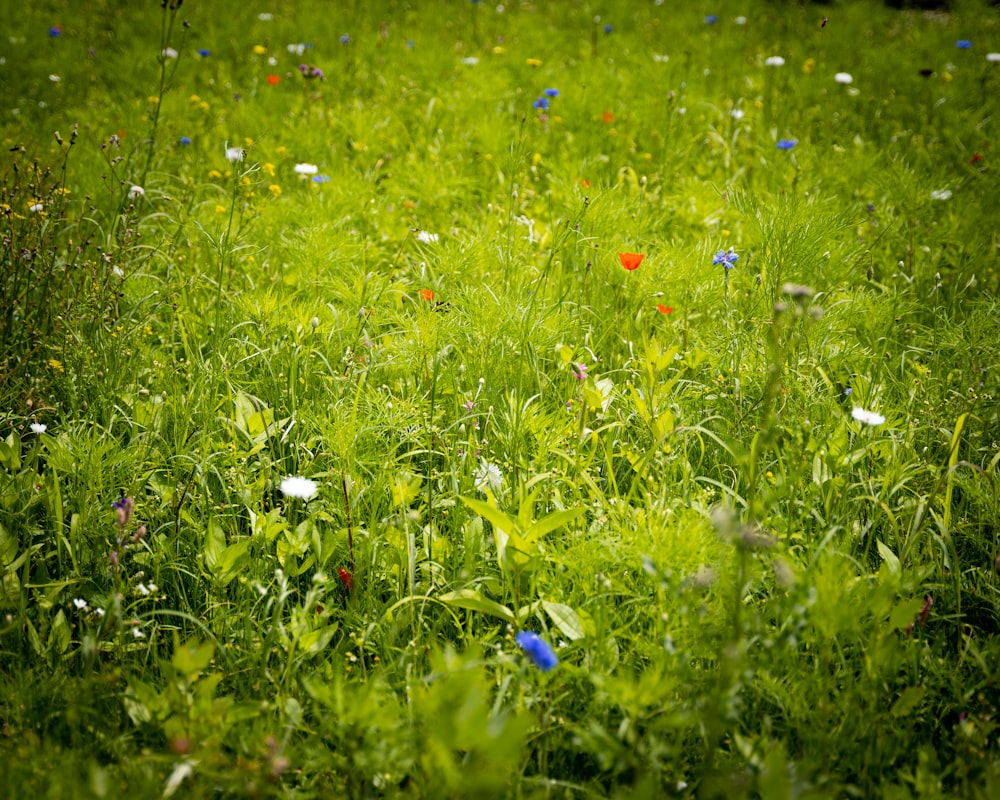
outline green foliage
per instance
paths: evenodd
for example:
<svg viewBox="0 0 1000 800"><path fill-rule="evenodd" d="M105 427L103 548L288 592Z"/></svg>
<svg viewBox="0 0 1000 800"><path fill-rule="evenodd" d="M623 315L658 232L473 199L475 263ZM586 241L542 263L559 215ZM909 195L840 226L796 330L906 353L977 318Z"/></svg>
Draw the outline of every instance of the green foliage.
<svg viewBox="0 0 1000 800"><path fill-rule="evenodd" d="M851 1L832 5L721 2L712 23L694 5L615 2L596 10L573 4L451 4L446 12L399 3L249 5L238 14L217 3L32 5L12 19L3 48L0 313L0 782L14 796L549 797L987 797L1000 778L995 665L1000 654L998 228L990 210L999 65L983 57L998 17L974 0L930 16ZM542 673L515 640L529 629L553 646L559 665ZM734 269L711 261L733 247ZM617 254L643 254L634 271Z"/></svg>

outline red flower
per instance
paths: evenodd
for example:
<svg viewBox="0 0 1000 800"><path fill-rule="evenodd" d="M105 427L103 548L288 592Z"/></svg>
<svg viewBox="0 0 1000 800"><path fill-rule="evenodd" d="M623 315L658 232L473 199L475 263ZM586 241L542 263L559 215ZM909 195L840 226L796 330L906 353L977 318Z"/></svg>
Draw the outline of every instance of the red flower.
<svg viewBox="0 0 1000 800"><path fill-rule="evenodd" d="M274 86L278 84L281 79L279 75L273 74L269 74L267 77L267 81L269 85Z"/></svg>
<svg viewBox="0 0 1000 800"><path fill-rule="evenodd" d="M619 253L618 256L623 268L629 271L633 271L639 267L645 257L645 254L625 253Z"/></svg>
<svg viewBox="0 0 1000 800"><path fill-rule="evenodd" d="M432 301L435 297L435 293L429 289L425 288L418 291L418 293L421 299L428 302Z"/></svg>
<svg viewBox="0 0 1000 800"><path fill-rule="evenodd" d="M613 123L614 119L614 114L610 111L605 110L602 114L602 122L605 124L609 124Z"/></svg>
<svg viewBox="0 0 1000 800"><path fill-rule="evenodd" d="M657 310L662 314L668 315L673 312L673 308L662 304L657 304Z"/></svg>
<svg viewBox="0 0 1000 800"><path fill-rule="evenodd" d="M341 567L337 570L339 578L342 581L349 591L353 591L353 575L347 570Z"/></svg>
<svg viewBox="0 0 1000 800"><path fill-rule="evenodd" d="M969 160L969 164L974 164L978 162L982 159L982 155L976 151Z"/></svg>

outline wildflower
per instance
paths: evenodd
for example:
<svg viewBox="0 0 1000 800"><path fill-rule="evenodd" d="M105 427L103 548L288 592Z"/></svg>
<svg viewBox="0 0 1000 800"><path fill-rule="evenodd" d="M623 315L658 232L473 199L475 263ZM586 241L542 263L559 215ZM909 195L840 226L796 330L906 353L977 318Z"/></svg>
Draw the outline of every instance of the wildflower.
<svg viewBox="0 0 1000 800"><path fill-rule="evenodd" d="M435 293L430 288L424 288L419 290L418 294L421 299L427 302L432 301L435 297Z"/></svg>
<svg viewBox="0 0 1000 800"><path fill-rule="evenodd" d="M232 163L235 163L243 160L245 154L243 148L236 146L232 147L226 147L225 154L226 159Z"/></svg>
<svg viewBox="0 0 1000 800"><path fill-rule="evenodd" d="M621 265L625 270L630 271L637 269L645 258L645 254L627 253L619 253L618 255Z"/></svg>
<svg viewBox="0 0 1000 800"><path fill-rule="evenodd" d="M771 56L765 59L765 66L777 67L781 67L785 64L785 60L782 56L774 55L776 56Z"/></svg>
<svg viewBox="0 0 1000 800"><path fill-rule="evenodd" d="M804 62L803 67L803 72L808 74L812 73L815 67L815 59L809 58Z"/></svg>
<svg viewBox="0 0 1000 800"><path fill-rule="evenodd" d="M315 316L310 319L310 325L314 330L319 327L320 322L319 317Z"/></svg>
<svg viewBox="0 0 1000 800"><path fill-rule="evenodd" d="M141 197L145 195L145 190L140 186L136 185L132 185L129 190L128 195L131 198Z"/></svg>
<svg viewBox="0 0 1000 800"><path fill-rule="evenodd" d="M783 138L778 140L776 144L777 149L784 150L790 150L796 146L798 140L790 139L785 139Z"/></svg>
<svg viewBox="0 0 1000 800"><path fill-rule="evenodd" d="M867 425L876 426L883 424L885 421L885 417L875 412L866 410L859 407L854 407L851 412L854 419Z"/></svg>
<svg viewBox="0 0 1000 800"><path fill-rule="evenodd" d="M474 56L461 58L461 62L465 65L470 66L476 66L479 62L479 58Z"/></svg>
<svg viewBox="0 0 1000 800"><path fill-rule="evenodd" d="M40 434L44 433L47 429L46 425L42 423L32 423L30 426L31 431L36 434Z"/></svg>
<svg viewBox="0 0 1000 800"><path fill-rule="evenodd" d="M281 80L280 76L273 74L269 74L266 79L268 84L272 86L276 86Z"/></svg>
<svg viewBox="0 0 1000 800"><path fill-rule="evenodd" d="M178 51L172 47L168 47L162 50L161 54L164 59L174 59L178 58Z"/></svg>
<svg viewBox="0 0 1000 800"><path fill-rule="evenodd" d="M116 511L116 520L119 527L125 527L131 519L134 509L134 502L133 498L124 496L124 491L119 500L111 502Z"/></svg>
<svg viewBox="0 0 1000 800"><path fill-rule="evenodd" d="M62 373L65 371L64 367L60 361L54 358L51 358L47 361L47 365L52 369L57 372Z"/></svg>
<svg viewBox="0 0 1000 800"><path fill-rule="evenodd" d="M933 200L941 201L945 201L951 198L952 194L951 190L947 189L941 190L934 190L929 194Z"/></svg>
<svg viewBox="0 0 1000 800"><path fill-rule="evenodd" d="M958 40L955 45L960 49L968 49L972 47L972 42L969 40Z"/></svg>
<svg viewBox="0 0 1000 800"><path fill-rule="evenodd" d="M295 165L294 168L295 173L300 175L307 176L318 174L318 166L314 164L304 162Z"/></svg>
<svg viewBox="0 0 1000 800"><path fill-rule="evenodd" d="M280 186L276 184L272 184L268 186L268 190L272 193L273 196L277 197L282 194L282 190Z"/></svg>
<svg viewBox="0 0 1000 800"><path fill-rule="evenodd" d="M495 493L502 489L504 481L503 476L498 466L489 462L481 458L480 465L474 475L474 485L477 490L484 492L488 490Z"/></svg>
<svg viewBox="0 0 1000 800"><path fill-rule="evenodd" d="M653 53L653 60L657 63L665 63L669 61L669 56L665 54L657 54Z"/></svg>
<svg viewBox="0 0 1000 800"><path fill-rule="evenodd" d="M713 258L712 265L723 265L727 271L734 268L739 259L739 255L735 253L734 248L730 247L728 251L722 250L720 249Z"/></svg>
<svg viewBox="0 0 1000 800"><path fill-rule="evenodd" d="M610 35L613 31L614 30L613 26L609 24L605 24L603 28L603 30L606 35Z"/></svg>
<svg viewBox="0 0 1000 800"><path fill-rule="evenodd" d="M1000 53L994 52L986 54L985 58L988 62L993 63L1000 63Z"/></svg>
<svg viewBox="0 0 1000 800"><path fill-rule="evenodd" d="M312 177L312 182L317 183L325 183L331 180L330 176L323 174L317 174Z"/></svg>
<svg viewBox="0 0 1000 800"><path fill-rule="evenodd" d="M297 498L305 500L309 500L317 494L317 485L315 481L302 477L297 477L291 476L282 480L280 486L280 491L287 497Z"/></svg>
<svg viewBox="0 0 1000 800"><path fill-rule="evenodd" d="M49 28L49 36L54 38L60 36L62 31L60 26L56 25Z"/></svg>
<svg viewBox="0 0 1000 800"><path fill-rule="evenodd" d="M657 309L661 314L668 315L672 313L673 309L672 307L666 306L662 304L657 304Z"/></svg>
<svg viewBox="0 0 1000 800"><path fill-rule="evenodd" d="M553 98L558 97L560 93L558 89L554 88L546 88L543 93L546 97Z"/></svg>
<svg viewBox="0 0 1000 800"><path fill-rule="evenodd" d="M139 639L145 638L145 634L141 630L137 628L133 628L132 633L133 637Z"/></svg>
<svg viewBox="0 0 1000 800"><path fill-rule="evenodd" d="M75 598L71 601L75 607L80 610L85 610L88 608L88 604L86 600L81 598Z"/></svg>
<svg viewBox="0 0 1000 800"><path fill-rule="evenodd" d="M341 566L337 571L339 578L349 591L353 591L354 586L353 583L353 576L351 572Z"/></svg>
<svg viewBox="0 0 1000 800"><path fill-rule="evenodd" d="M151 590L143 583L138 583L136 587L137 592L143 596L148 596L151 594Z"/></svg>
<svg viewBox="0 0 1000 800"><path fill-rule="evenodd" d="M258 55L262 55L266 54L267 50L265 46L257 44L253 48L254 54Z"/></svg>
<svg viewBox="0 0 1000 800"><path fill-rule="evenodd" d="M705 24L710 25L715 24L718 20L718 16L714 14L709 14L704 18Z"/></svg>
<svg viewBox="0 0 1000 800"><path fill-rule="evenodd" d="M433 243L437 243L439 240L439 234L421 230L417 233L416 238L419 242L428 244Z"/></svg>
<svg viewBox="0 0 1000 800"><path fill-rule="evenodd" d="M533 103L533 108L543 112L548 110L550 105L548 98L544 97L538 97Z"/></svg>
<svg viewBox="0 0 1000 800"><path fill-rule="evenodd" d="M258 19L261 21L271 21L273 18L273 14L266 12L262 12L258 14Z"/></svg>
<svg viewBox="0 0 1000 800"><path fill-rule="evenodd" d="M738 121L744 118L745 114L743 110L735 108L731 110L730 114L732 118Z"/></svg>
<svg viewBox="0 0 1000 800"><path fill-rule="evenodd" d="M853 83L853 77L849 73L843 72L839 72L834 76L834 80L838 83L846 85Z"/></svg>
<svg viewBox="0 0 1000 800"><path fill-rule="evenodd" d="M558 658L550 645L535 632L531 631L522 631L517 634L515 640L518 646L522 649L537 668L543 672L549 672L558 665Z"/></svg>
<svg viewBox="0 0 1000 800"><path fill-rule="evenodd" d="M192 143L192 139L187 136L182 136L179 141L181 145L187 146Z"/></svg>
<svg viewBox="0 0 1000 800"><path fill-rule="evenodd" d="M615 118L613 112L605 110L602 114L602 122L605 124L609 124L613 123Z"/></svg>
<svg viewBox="0 0 1000 800"><path fill-rule="evenodd" d="M978 152L974 152L970 158L968 163L972 164L976 164L982 159L982 155Z"/></svg>
<svg viewBox="0 0 1000 800"><path fill-rule="evenodd" d="M57 83L61 81L61 77L59 75L55 74L50 74L49 76L49 80Z"/></svg>
<svg viewBox="0 0 1000 800"><path fill-rule="evenodd" d="M588 375L587 372L588 368L585 363L578 363L574 366L573 371L574 377L578 380L582 381L587 379Z"/></svg>
<svg viewBox="0 0 1000 800"><path fill-rule="evenodd" d="M743 26L747 24L747 17L740 15L742 16L737 16L734 20L735 24Z"/></svg>
<svg viewBox="0 0 1000 800"><path fill-rule="evenodd" d="M321 69L312 65L304 64L300 64L298 68L303 77L310 80L317 79L323 80L324 74Z"/></svg>
<svg viewBox="0 0 1000 800"><path fill-rule="evenodd" d="M32 213L36 213L40 212L44 210L44 206L41 202L31 204L28 208L28 211Z"/></svg>
<svg viewBox="0 0 1000 800"><path fill-rule="evenodd" d="M346 45L350 44L351 40L349 34L344 33L339 40L341 45Z"/></svg>
<svg viewBox="0 0 1000 800"><path fill-rule="evenodd" d="M543 62L539 59L535 58L528 58L525 63L529 66L536 68L541 66Z"/></svg>
<svg viewBox="0 0 1000 800"><path fill-rule="evenodd" d="M208 58L211 54L210 50L205 49L199 49L198 51L198 55L203 58Z"/></svg>

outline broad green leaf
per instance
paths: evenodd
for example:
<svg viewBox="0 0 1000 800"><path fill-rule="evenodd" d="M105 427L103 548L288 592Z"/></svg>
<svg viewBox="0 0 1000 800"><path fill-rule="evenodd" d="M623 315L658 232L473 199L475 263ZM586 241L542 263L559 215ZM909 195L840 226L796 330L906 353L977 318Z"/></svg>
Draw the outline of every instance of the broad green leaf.
<svg viewBox="0 0 1000 800"><path fill-rule="evenodd" d="M215 645L213 641L200 642L196 640L191 640L179 645L175 636L175 649L170 662L178 672L189 678L195 677L210 665L215 650Z"/></svg>
<svg viewBox="0 0 1000 800"><path fill-rule="evenodd" d="M587 512L585 508L574 508L554 512L544 517L533 524L526 532L525 537L531 542L536 541L546 534L568 523Z"/></svg>
<svg viewBox="0 0 1000 800"><path fill-rule="evenodd" d="M303 633L299 641L300 648L308 653L313 654L319 653L326 648L339 628L339 623L335 623Z"/></svg>
<svg viewBox="0 0 1000 800"><path fill-rule="evenodd" d="M69 648L71 640L71 636L69 628L64 612L60 609L56 614L49 632L48 641L48 649L58 655L64 654Z"/></svg>
<svg viewBox="0 0 1000 800"><path fill-rule="evenodd" d="M893 705L890 713L895 717L900 717L909 715L922 701L926 693L925 687L920 686L912 686L906 688Z"/></svg>
<svg viewBox="0 0 1000 800"><path fill-rule="evenodd" d="M220 557L226 546L226 539L225 534L219 522L215 519L210 519L208 523L203 545L202 553L206 563L210 569L214 569L216 566Z"/></svg>
<svg viewBox="0 0 1000 800"><path fill-rule="evenodd" d="M246 568L249 563L250 557L249 550L251 543L251 539L243 539L225 548L219 556L218 560L213 569L217 577L224 586L234 579L238 573Z"/></svg>
<svg viewBox="0 0 1000 800"><path fill-rule="evenodd" d="M586 634L580 616L569 606L554 602L542 601L542 606L554 624L564 636L573 641L584 638Z"/></svg>
<svg viewBox="0 0 1000 800"><path fill-rule="evenodd" d="M516 622L514 614L509 608L495 601L483 596L480 592L472 589L463 589L458 591L440 595L437 599L446 605L454 607L464 608L499 617L511 623Z"/></svg>
<svg viewBox="0 0 1000 800"><path fill-rule="evenodd" d="M890 631L904 628L914 622L924 602L921 598L916 598L905 602L901 603L894 607L890 615L889 622Z"/></svg>
<svg viewBox="0 0 1000 800"><path fill-rule="evenodd" d="M876 544L878 551L889 570L892 574L898 576L900 573L900 564L897 557L888 546L885 545L881 540L877 540Z"/></svg>

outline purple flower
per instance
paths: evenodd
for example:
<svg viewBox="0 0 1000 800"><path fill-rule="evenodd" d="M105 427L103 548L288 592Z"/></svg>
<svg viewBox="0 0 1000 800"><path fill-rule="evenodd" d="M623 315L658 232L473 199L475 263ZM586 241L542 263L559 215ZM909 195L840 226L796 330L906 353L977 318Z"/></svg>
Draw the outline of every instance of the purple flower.
<svg viewBox="0 0 1000 800"><path fill-rule="evenodd" d="M306 64L300 64L298 68L301 74L307 79L315 79L317 78L321 80L324 78L324 73L320 68Z"/></svg>
<svg viewBox="0 0 1000 800"><path fill-rule="evenodd" d="M577 379L582 381L587 379L587 365L583 363L578 363L574 366L573 373Z"/></svg>
<svg viewBox="0 0 1000 800"><path fill-rule="evenodd" d="M550 645L535 632L531 631L522 631L517 634L515 641L539 670L543 672L549 672L558 665L558 658Z"/></svg>
<svg viewBox="0 0 1000 800"><path fill-rule="evenodd" d="M339 40L342 45L346 45L350 44L351 40L350 35L345 33L341 36Z"/></svg>
<svg viewBox="0 0 1000 800"><path fill-rule="evenodd" d="M776 145L777 149L784 150L790 150L796 146L798 140L790 139L779 139Z"/></svg>
<svg viewBox="0 0 1000 800"><path fill-rule="evenodd" d="M727 271L734 268L739 258L732 247L727 251L720 249L713 258L713 265L723 264Z"/></svg>

